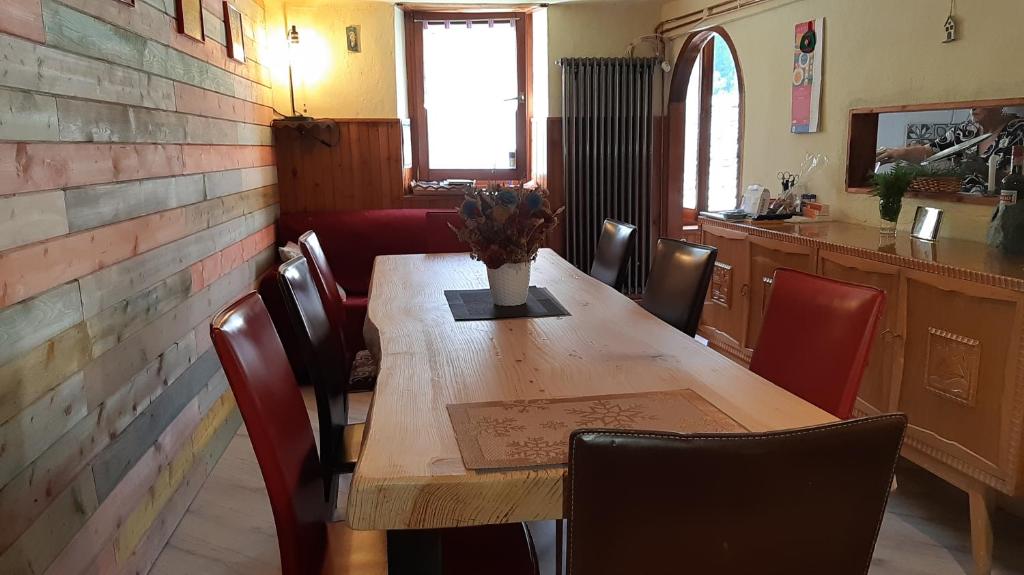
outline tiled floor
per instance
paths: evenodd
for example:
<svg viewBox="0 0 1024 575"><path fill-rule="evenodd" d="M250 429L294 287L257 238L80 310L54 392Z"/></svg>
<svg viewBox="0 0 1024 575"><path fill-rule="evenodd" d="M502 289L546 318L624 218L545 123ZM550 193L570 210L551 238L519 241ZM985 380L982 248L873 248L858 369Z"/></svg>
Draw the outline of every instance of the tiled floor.
<svg viewBox="0 0 1024 575"><path fill-rule="evenodd" d="M258 466L244 426L230 445L172 537L151 572L155 575L271 575L281 573L273 519ZM898 468L899 487L891 498L875 554L871 575L961 575L971 573L967 496L907 462ZM996 575L1024 574L1024 520L1005 513L996 513ZM531 525L546 575L553 572L553 523ZM368 404L368 394L351 401L353 420L363 420ZM315 412L307 396L315 426Z"/></svg>

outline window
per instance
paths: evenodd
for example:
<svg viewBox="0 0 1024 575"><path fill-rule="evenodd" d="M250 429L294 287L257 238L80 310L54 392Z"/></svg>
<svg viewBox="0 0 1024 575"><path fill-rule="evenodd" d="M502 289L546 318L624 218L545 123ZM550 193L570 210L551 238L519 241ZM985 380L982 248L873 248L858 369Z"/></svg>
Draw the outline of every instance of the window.
<svg viewBox="0 0 1024 575"><path fill-rule="evenodd" d="M467 14L411 13L406 14L406 30L412 134L413 177L418 180L470 179L487 180L524 180L527 174L528 58L529 15L521 13Z"/></svg>
<svg viewBox="0 0 1024 575"><path fill-rule="evenodd" d="M696 33L687 40L678 58L670 92L668 157L667 226L671 229L681 223L693 223L700 211L715 211L736 208L739 198L742 149L743 99L742 79L733 48L723 30L717 28Z"/></svg>

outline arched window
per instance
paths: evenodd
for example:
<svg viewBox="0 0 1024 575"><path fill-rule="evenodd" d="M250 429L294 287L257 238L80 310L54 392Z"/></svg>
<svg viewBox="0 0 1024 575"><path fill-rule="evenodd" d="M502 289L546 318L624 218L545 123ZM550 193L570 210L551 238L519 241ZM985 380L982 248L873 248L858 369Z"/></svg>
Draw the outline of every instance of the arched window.
<svg viewBox="0 0 1024 575"><path fill-rule="evenodd" d="M699 212L731 209L737 206L740 189L743 119L743 82L739 64L731 41L723 29L717 27L694 33L687 39L678 56L670 91L668 116L669 130L667 145L667 179L666 224L668 230L678 229L679 223L694 223Z"/></svg>

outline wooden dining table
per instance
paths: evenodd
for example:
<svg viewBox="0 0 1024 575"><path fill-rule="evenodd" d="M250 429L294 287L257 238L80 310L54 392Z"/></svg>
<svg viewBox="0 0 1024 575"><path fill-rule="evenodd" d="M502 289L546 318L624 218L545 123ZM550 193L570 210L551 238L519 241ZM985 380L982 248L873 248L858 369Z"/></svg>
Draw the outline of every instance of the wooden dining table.
<svg viewBox="0 0 1024 575"><path fill-rule="evenodd" d="M563 518L563 466L477 471L465 469L447 409L448 404L505 400L544 399L686 389L690 388L752 432L802 427L835 421L834 417L733 362L653 316L634 301L582 272L551 250L542 249L532 267L531 285L547 288L572 315L560 317L455 322L446 300L445 290L487 288L486 267L465 254L380 256L374 262L365 338L380 367L361 452L352 479L347 508L348 525L359 530L428 529Z"/></svg>

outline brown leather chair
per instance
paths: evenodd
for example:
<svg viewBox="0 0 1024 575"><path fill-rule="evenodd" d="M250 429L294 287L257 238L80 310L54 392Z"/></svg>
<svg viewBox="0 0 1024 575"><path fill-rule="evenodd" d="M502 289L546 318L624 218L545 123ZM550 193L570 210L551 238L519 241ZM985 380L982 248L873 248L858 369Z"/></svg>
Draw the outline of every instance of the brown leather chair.
<svg viewBox="0 0 1024 575"><path fill-rule="evenodd" d="M717 255L717 248L672 239L660 238L657 243L652 266L641 305L656 316L693 338L696 334Z"/></svg>
<svg viewBox="0 0 1024 575"><path fill-rule="evenodd" d="M347 425L349 365L344 353L340 334L331 325L321 299L311 277L307 260L299 256L278 267L280 287L314 391L318 415L321 455L323 462L325 498L333 505L336 501L340 474L351 473L354 469L358 448L363 432L364 424Z"/></svg>
<svg viewBox="0 0 1024 575"><path fill-rule="evenodd" d="M662 575L685 573L727 575L862 575L868 571L907 421L900 413L800 429L767 433L688 435L659 432L598 430L578 430L570 437L570 456L565 502L568 521L568 575L607 575L627 573Z"/></svg>
<svg viewBox="0 0 1024 575"><path fill-rule="evenodd" d="M343 523L329 521L335 509L324 501L321 490L321 467L305 405L266 307L258 294L251 291L214 316L211 325L211 337L248 431L266 486L274 516L283 575L386 573L392 550L385 550L385 532L353 531ZM529 533L523 524L500 525L441 530L439 536L439 554L446 559L443 572L447 575L537 575L537 563Z"/></svg>
<svg viewBox="0 0 1024 575"><path fill-rule="evenodd" d="M637 228L630 224L610 219L605 219L603 224L590 274L593 277L617 290L621 290L627 276L629 263L632 259L636 240Z"/></svg>

